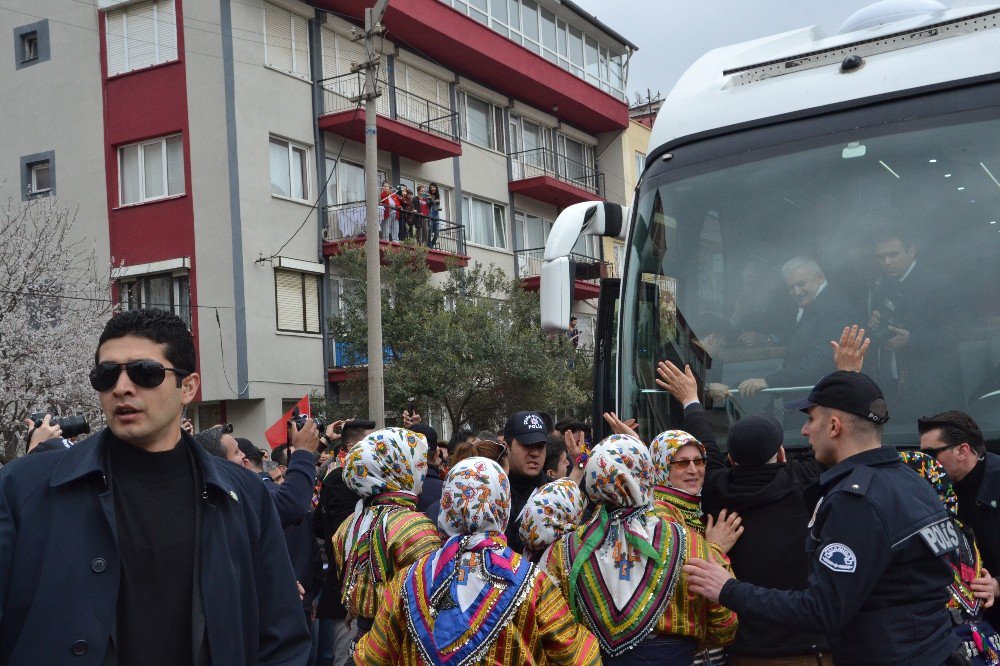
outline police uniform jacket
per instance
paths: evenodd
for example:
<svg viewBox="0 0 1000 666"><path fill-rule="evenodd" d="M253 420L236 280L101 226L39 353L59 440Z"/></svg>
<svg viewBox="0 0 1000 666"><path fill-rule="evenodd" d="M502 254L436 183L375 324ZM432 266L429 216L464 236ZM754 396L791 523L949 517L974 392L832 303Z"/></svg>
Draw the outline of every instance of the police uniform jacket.
<svg viewBox="0 0 1000 666"><path fill-rule="evenodd" d="M741 616L829 634L834 662L848 664L899 664L940 666L957 647L946 605L952 572L942 555L957 547L958 537L946 511L930 485L900 461L894 447L882 447L851 456L821 475L819 488L822 495L812 517L806 548L810 555L809 587L803 591L772 590L732 580L723 586L720 601Z"/></svg>

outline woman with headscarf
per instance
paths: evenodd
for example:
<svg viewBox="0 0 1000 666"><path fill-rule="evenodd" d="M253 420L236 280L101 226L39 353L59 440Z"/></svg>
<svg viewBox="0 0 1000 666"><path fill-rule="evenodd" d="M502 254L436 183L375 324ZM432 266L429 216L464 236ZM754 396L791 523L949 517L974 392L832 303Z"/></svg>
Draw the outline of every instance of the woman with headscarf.
<svg viewBox="0 0 1000 666"><path fill-rule="evenodd" d="M509 479L496 462L479 456L460 461L450 472L443 486L439 527L450 536L441 549L422 558L394 580L387 589L372 630L359 641L354 662L360 666L414 666L425 664L460 666L483 663L509 665L559 664L585 666L600 664L600 652L592 634L576 623L558 589L532 564L511 551L504 536L511 504Z"/></svg>
<svg viewBox="0 0 1000 666"><path fill-rule="evenodd" d="M343 472L345 484L361 496L353 515L342 523L333 537L334 558L343 580L342 600L350 616L357 618L359 636L370 628L382 591L394 576L424 555L437 549L441 542L438 532L424 514L416 511L416 504L427 470L427 441L422 435L400 428L388 428L370 434L351 448L344 461Z"/></svg>
<svg viewBox="0 0 1000 666"><path fill-rule="evenodd" d="M530 495L522 512L519 533L521 540L525 547L525 557L538 565L543 571L547 571L547 559L542 557L550 546L567 533L579 527L583 519L586 507L586 499L578 484L568 477L547 483L537 489Z"/></svg>
<svg viewBox="0 0 1000 666"><path fill-rule="evenodd" d="M954 531L950 537L958 541L958 548L947 553L946 558L954 573L953 581L949 588L950 597L948 607L955 618L954 630L964 644L971 665L994 665L1000 662L1000 636L992 626L983 620L982 611L995 603L991 592L996 589L992 578L982 566L982 559L971 532L958 520L958 499L951 482L942 465L929 455L920 451L901 451L899 455L904 464L913 469L933 487L949 513Z"/></svg>
<svg viewBox="0 0 1000 666"><path fill-rule="evenodd" d="M731 611L688 591L682 566L689 557L707 557L728 567L725 559L713 553L699 533L686 528L681 522L664 518L652 509L653 464L647 446L629 435L612 435L600 443L592 452L585 469L584 485L589 498L599 505L590 523L566 535L552 546L548 565L549 574L558 581L576 617L592 631L601 645L605 666L620 666L643 663L691 665L698 645L726 645L735 637L736 617Z"/></svg>

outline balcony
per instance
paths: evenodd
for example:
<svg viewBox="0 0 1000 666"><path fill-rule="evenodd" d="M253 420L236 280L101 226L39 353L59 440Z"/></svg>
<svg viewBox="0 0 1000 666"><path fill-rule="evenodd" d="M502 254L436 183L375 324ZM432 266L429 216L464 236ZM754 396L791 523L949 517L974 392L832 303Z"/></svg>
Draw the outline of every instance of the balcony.
<svg viewBox="0 0 1000 666"><path fill-rule="evenodd" d="M461 155L461 147L456 134L457 113L448 108L409 92L391 87L385 81L379 80L378 87L382 94L376 100L377 115L378 145L380 149L424 163ZM318 121L319 129L360 142L364 142L365 116L363 105L358 109L358 99L364 88L364 75L359 72L346 74L321 80L318 84L323 89L323 111Z"/></svg>
<svg viewBox="0 0 1000 666"><path fill-rule="evenodd" d="M511 153L509 157L511 168L511 179L509 183L509 191L562 208L583 201L603 200L604 188L604 174L593 168L562 155L550 149L538 148Z"/></svg>
<svg viewBox="0 0 1000 666"><path fill-rule="evenodd" d="M608 263L590 256L571 252L570 258L573 263L574 277L573 300L579 301L597 298L600 293L600 278L608 277L610 268ZM515 250L515 270L516 276L520 281L522 288L528 291L539 291L541 269L543 262L544 248Z"/></svg>
<svg viewBox="0 0 1000 666"><path fill-rule="evenodd" d="M469 258L465 253L464 226L440 218L436 220L438 227L437 237L423 238L424 228L429 232L433 220L429 217L410 212L408 214L412 222L410 229L420 234L416 238L417 242L424 246L429 241L433 241L427 250L426 260L429 269L436 273L445 271L453 265L463 267L468 266ZM365 202L353 202L326 207L327 226L324 231L323 256L328 257L338 255L345 246L364 245L366 237L366 214L367 208ZM385 263L384 251L389 247L406 247L399 242L387 240L379 240L382 263ZM382 215L381 205L378 214Z"/></svg>
<svg viewBox="0 0 1000 666"><path fill-rule="evenodd" d="M390 39L397 39L404 44L411 44L433 61L491 88L546 111L557 108L559 118L591 134L625 129L628 125L628 108L626 103L610 95L438 0L391 0L381 23L388 28ZM363 25L365 9L374 6L374 0L311 0L311 4L343 15Z"/></svg>

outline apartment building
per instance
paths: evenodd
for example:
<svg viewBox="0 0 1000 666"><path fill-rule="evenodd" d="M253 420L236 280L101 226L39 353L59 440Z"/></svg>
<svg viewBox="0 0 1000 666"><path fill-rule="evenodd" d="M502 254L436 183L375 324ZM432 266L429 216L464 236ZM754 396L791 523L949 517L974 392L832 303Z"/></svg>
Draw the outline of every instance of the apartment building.
<svg viewBox="0 0 1000 666"><path fill-rule="evenodd" d="M0 67L0 83L40 102L29 106L3 96L4 140L0 146L1 178L19 185L20 197L50 196L78 211L79 233L97 244L100 259L118 266L112 296L125 308L153 305L171 308L188 321L196 339L203 386L192 415L200 427L228 420L247 432L261 432L305 392L333 390L350 370L326 333L325 316L339 308L344 283L330 271L327 259L356 238L364 212L364 115L354 100L362 81L353 68L368 58L354 35L371 0L219 0L97 0L97 6L61 0L38 0L23 11L0 11L1 28L15 36L15 56ZM439 241L427 259L432 270L443 271L448 261L493 263L534 289L547 230L562 207L583 200L605 198L622 202L628 158L617 146L629 121L624 92L628 57L636 47L566 0L392 0L385 15L377 117L380 179L410 187L435 182L443 194ZM576 248L590 280L578 280L574 307L587 334L605 256L596 240Z"/></svg>

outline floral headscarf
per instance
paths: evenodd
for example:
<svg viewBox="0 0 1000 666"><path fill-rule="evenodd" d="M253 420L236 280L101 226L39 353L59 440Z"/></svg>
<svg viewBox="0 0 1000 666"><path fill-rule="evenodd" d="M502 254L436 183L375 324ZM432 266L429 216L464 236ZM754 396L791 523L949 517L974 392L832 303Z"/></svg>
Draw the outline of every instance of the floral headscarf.
<svg viewBox="0 0 1000 666"><path fill-rule="evenodd" d="M427 462L428 443L423 435L401 428L394 427L374 432L352 446L345 459L343 476L346 485L364 498L371 497L387 492L401 492L419 496L428 469Z"/></svg>
<svg viewBox="0 0 1000 666"><path fill-rule="evenodd" d="M690 445L696 446L704 457L706 450L705 446L694 436L683 430L669 430L661 433L652 440L649 447L653 465L654 486L670 487L669 477L670 473L670 465L679 450L685 446Z"/></svg>
<svg viewBox="0 0 1000 666"><path fill-rule="evenodd" d="M443 484L438 525L451 537L440 550L407 571L404 587L408 612L407 628L425 662L437 664L471 664L477 662L495 641L500 630L509 623L526 596L525 592L534 582L536 568L526 561L518 559L507 546L504 534L510 511L510 488L507 476L495 461L481 457L473 457L461 461L452 468Z"/></svg>
<svg viewBox="0 0 1000 666"><path fill-rule="evenodd" d="M577 528L582 521L586 504L584 494L572 479L564 478L546 484L534 490L528 499L521 513L519 535L527 550L536 553L542 551L568 532Z"/></svg>
<svg viewBox="0 0 1000 666"><path fill-rule="evenodd" d="M672 596L686 551L686 533L681 525L663 520L651 511L653 464L647 446L630 436L611 435L594 448L585 470L586 492L600 506L597 515L585 529L568 535L560 544L565 554L564 559L570 566L569 578L570 606L578 620L584 622L596 636L604 652L617 657L646 637Z"/></svg>
<svg viewBox="0 0 1000 666"><path fill-rule="evenodd" d="M363 572L376 584L385 583L392 574L387 565L388 536L385 532L386 519L390 511L403 510L415 510L417 498L427 472L427 441L423 435L401 428L388 428L372 433L351 447L344 462L343 477L346 485L363 497L357 504L348 529L345 542L345 580L354 579Z"/></svg>

